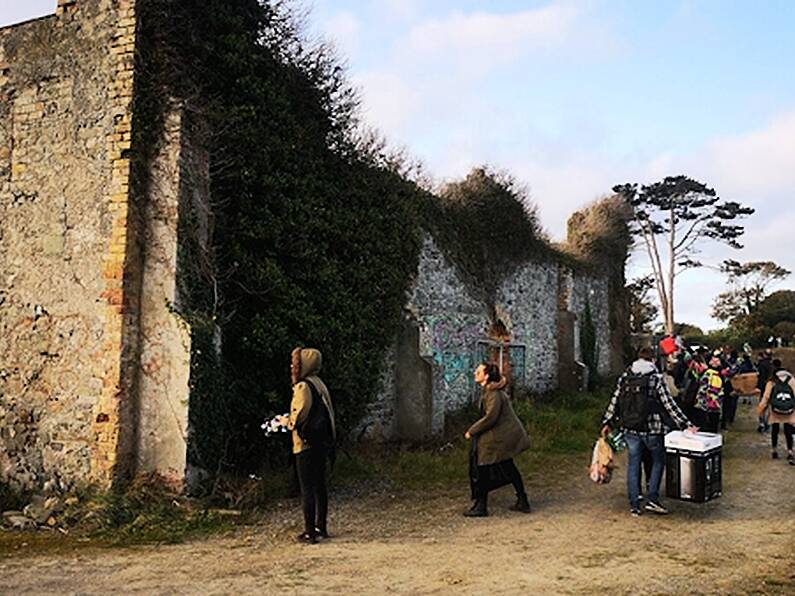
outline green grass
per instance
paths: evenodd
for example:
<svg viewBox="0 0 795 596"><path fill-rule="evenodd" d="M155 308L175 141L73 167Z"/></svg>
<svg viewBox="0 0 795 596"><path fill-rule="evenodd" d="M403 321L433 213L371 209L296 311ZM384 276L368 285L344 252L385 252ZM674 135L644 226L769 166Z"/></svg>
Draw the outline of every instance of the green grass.
<svg viewBox="0 0 795 596"><path fill-rule="evenodd" d="M447 486L466 482L469 443L462 437L464 430L478 417L474 409L450 417L444 437L431 443L413 448L368 445L354 448L340 454L334 473L334 486L347 486L365 481L385 481L397 488L412 490ZM531 441L531 449L519 456L516 461L521 468L534 468L570 454L587 453L598 435L600 419L610 396L605 390L592 393L558 394L542 397L520 397L514 400L514 409L528 431Z"/></svg>

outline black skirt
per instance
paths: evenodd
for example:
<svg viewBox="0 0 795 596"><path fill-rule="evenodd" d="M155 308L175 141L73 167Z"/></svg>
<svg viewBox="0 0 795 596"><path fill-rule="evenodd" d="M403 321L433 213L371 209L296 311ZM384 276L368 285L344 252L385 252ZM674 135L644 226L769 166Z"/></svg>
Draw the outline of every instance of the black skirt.
<svg viewBox="0 0 795 596"><path fill-rule="evenodd" d="M512 483L514 465L512 459L505 460L494 464L482 465L477 465L477 438L473 437L471 441L469 463L469 469L471 496L473 500L493 490Z"/></svg>

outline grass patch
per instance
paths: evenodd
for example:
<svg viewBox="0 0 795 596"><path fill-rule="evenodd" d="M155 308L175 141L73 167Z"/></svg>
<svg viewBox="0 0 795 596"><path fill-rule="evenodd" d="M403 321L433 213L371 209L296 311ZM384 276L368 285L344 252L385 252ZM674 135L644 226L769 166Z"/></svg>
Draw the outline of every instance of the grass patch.
<svg viewBox="0 0 795 596"><path fill-rule="evenodd" d="M156 478L147 477L138 480L124 491L113 491L88 495L83 504L72 513L71 520L83 534L102 543L115 546L122 546L147 543L176 543L232 528L236 520L215 510L208 509L204 503L182 497L169 490Z"/></svg>
<svg viewBox="0 0 795 596"><path fill-rule="evenodd" d="M387 446L359 446L340 454L334 473L334 485L340 487L367 481L384 481L397 488L412 490L436 488L468 482L468 458L469 442L463 438L463 432L479 416L473 408L449 417L445 436L441 439L414 448ZM514 409L526 428L531 439L531 449L519 456L516 461L520 468L536 469L569 454L588 453L598 435L600 420L610 396L605 390L590 393L554 394L542 397L534 396L521 396L514 399Z"/></svg>

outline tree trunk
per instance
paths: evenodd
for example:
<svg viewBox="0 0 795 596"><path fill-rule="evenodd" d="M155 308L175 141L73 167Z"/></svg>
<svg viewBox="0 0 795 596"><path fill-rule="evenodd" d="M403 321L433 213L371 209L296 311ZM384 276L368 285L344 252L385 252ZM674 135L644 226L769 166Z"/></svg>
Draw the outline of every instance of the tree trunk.
<svg viewBox="0 0 795 596"><path fill-rule="evenodd" d="M668 240L669 246L669 260L668 283L668 312L666 318L666 333L673 336L674 330L674 290L675 268L675 258L674 251L676 235L676 223L674 217L674 210L672 205L669 214L669 221L670 231Z"/></svg>

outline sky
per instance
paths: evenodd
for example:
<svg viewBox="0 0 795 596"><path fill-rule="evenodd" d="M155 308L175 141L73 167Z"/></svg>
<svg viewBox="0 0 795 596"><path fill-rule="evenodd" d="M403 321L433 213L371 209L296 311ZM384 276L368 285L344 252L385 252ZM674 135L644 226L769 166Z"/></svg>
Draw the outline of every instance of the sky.
<svg viewBox="0 0 795 596"><path fill-rule="evenodd" d="M722 198L753 206L757 212L745 222L744 250L737 251L718 245L705 245L701 258L715 266L728 257L741 261L773 260L795 272L795 51L795 2L788 0L745 1L731 0L311 0L310 31L333 41L347 62L351 79L360 90L366 122L382 131L394 145L405 147L439 181L461 178L473 167L484 163L510 172L527 186L552 239L563 240L566 219L573 211L610 192L613 185L625 182L651 183L669 175L685 174L712 186ZM713 298L724 289L724 278L711 269L685 271L677 280L676 319L709 329L720 325L708 316ZM0 0L0 25L54 11L54 0ZM648 272L644 253L634 254L627 274L632 277ZM777 287L795 288L795 275Z"/></svg>

